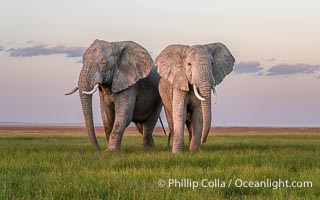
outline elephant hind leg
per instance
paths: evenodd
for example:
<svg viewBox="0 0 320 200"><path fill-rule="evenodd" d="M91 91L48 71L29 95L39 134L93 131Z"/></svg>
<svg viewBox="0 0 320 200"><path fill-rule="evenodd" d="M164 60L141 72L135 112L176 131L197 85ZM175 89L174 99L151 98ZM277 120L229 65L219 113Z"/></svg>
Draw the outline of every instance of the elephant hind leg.
<svg viewBox="0 0 320 200"><path fill-rule="evenodd" d="M159 103L159 104L155 110L151 113L149 117L142 125L143 131L142 148L143 150L156 147L155 146L155 143L152 135L156 124L160 114L162 106L162 103Z"/></svg>
<svg viewBox="0 0 320 200"><path fill-rule="evenodd" d="M171 140L173 133L173 122L172 111L168 110L166 107L164 108L168 124L169 129L168 140L167 146L169 147L171 142Z"/></svg>
<svg viewBox="0 0 320 200"><path fill-rule="evenodd" d="M188 131L189 137L189 146L190 146L192 138L193 132L193 126L191 122L191 117L190 113L188 113L186 119L186 126Z"/></svg>
<svg viewBox="0 0 320 200"><path fill-rule="evenodd" d="M140 123L136 122L135 124L138 131L142 136L143 134L143 123Z"/></svg>

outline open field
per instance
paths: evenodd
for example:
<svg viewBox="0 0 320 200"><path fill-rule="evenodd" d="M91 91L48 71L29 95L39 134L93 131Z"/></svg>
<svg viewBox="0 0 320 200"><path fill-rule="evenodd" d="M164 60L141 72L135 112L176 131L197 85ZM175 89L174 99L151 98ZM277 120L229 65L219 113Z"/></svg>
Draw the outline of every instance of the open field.
<svg viewBox="0 0 320 200"><path fill-rule="evenodd" d="M123 140L121 152L93 152L82 127L0 127L0 199L146 199L221 199L225 198L240 199L295 199L300 198L319 199L320 195L320 129L294 128L215 128L207 143L202 145L200 152L196 153L171 154L167 144L167 139L159 128L154 139L158 148L145 152L140 150L141 137L137 135L135 129L129 129ZM260 187L246 187L249 183L243 181L260 181ZM105 139L98 127L100 145L105 147ZM289 185L281 185L281 181L288 181ZM269 183L262 187L262 181ZM188 145L186 136L186 150Z"/></svg>
<svg viewBox="0 0 320 200"><path fill-rule="evenodd" d="M212 127L210 134L213 135L262 135L267 134L265 135L275 134L279 135L290 134L320 134L320 128L303 128L305 127L298 128L276 127ZM85 127L81 126L0 126L0 134L27 134L25 133L34 134L86 134ZM138 134L135 127L128 127L126 130L126 134ZM155 135L159 134L160 135L164 135L162 127L156 127L154 131ZM103 127L99 126L95 128L97 134L104 134ZM168 134L168 130L166 127L166 131Z"/></svg>

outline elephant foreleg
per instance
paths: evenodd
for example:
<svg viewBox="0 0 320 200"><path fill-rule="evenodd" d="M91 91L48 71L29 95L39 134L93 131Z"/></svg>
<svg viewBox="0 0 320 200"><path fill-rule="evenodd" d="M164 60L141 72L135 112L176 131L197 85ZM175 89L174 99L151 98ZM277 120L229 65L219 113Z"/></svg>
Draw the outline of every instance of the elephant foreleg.
<svg viewBox="0 0 320 200"><path fill-rule="evenodd" d="M114 104L111 102L106 94L102 92L100 92L100 105L101 115L105 133L107 140L107 146L109 141L109 140L112 130L115 118Z"/></svg>
<svg viewBox="0 0 320 200"><path fill-rule="evenodd" d="M196 108L192 114L191 119L192 133L192 137L190 142L189 149L191 151L198 151L200 148L201 141L202 127L203 122L201 108L198 108L197 110Z"/></svg>
<svg viewBox="0 0 320 200"><path fill-rule="evenodd" d="M121 141L125 130L132 120L133 114L134 109L137 95L137 91L136 87L132 87L120 93L115 94L115 119L112 130L109 140L108 146L108 150L113 151L119 150L121 145Z"/></svg>
<svg viewBox="0 0 320 200"><path fill-rule="evenodd" d="M183 151L184 147L184 129L186 118L187 111L186 110L186 92L182 91L178 89L174 88L173 91L173 101L172 105L173 113L173 126L174 124L173 131L173 143L172 152L174 153L178 153Z"/></svg>

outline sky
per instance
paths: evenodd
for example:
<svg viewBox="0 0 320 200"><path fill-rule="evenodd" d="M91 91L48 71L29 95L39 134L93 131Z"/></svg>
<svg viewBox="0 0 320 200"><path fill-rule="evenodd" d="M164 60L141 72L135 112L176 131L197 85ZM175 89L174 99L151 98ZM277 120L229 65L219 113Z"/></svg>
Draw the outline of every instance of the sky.
<svg viewBox="0 0 320 200"><path fill-rule="evenodd" d="M62 95L75 87L82 66L81 61L83 52L96 38L108 41L117 41L132 40L144 46L154 58L169 44L204 44L216 42L224 43L236 58L234 70L217 88L218 95L217 104L213 105L213 114L212 125L217 126L295 126L320 127L320 121L320 36L320 1L310 0L299 1L291 0L274 0L264 1L244 0L240 1L232 0L217 1L213 0L164 0L160 1L134 0L84 1L86 0L51 1L31 0L27 1L9 0L1 0L0 8L0 122L57 123L83 123L83 118L78 94L70 96ZM94 115L96 124L101 124L98 95L94 96Z"/></svg>

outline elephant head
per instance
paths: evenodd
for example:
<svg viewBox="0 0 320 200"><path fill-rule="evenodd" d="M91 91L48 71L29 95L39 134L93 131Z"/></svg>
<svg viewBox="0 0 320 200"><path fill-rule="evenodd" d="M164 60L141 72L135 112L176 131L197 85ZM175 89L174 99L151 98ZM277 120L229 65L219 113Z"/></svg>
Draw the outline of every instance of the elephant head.
<svg viewBox="0 0 320 200"><path fill-rule="evenodd" d="M202 135L201 142L204 143L210 130L211 124L211 89L215 91L215 86L221 83L224 78L232 71L235 60L230 52L226 47L226 46L220 43L211 43L213 44L191 46L183 45L171 45L164 49L157 58L156 62L160 76L168 81L177 89L184 91L192 90L196 96L201 102L201 106L203 117Z"/></svg>
<svg viewBox="0 0 320 200"><path fill-rule="evenodd" d="M101 87L108 88L113 93L118 93L128 88L133 85L139 80L147 77L151 70L152 66L152 59L148 52L141 46L131 41L125 42L115 42L111 43L100 40L95 40L91 46L86 51L83 56L83 66L79 76L78 85L76 88L66 95L72 94L79 89L79 93L84 117L88 136L92 145L95 150L99 150L100 148L97 141L94 129L92 106L92 94L97 91L97 89Z"/></svg>

